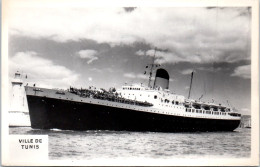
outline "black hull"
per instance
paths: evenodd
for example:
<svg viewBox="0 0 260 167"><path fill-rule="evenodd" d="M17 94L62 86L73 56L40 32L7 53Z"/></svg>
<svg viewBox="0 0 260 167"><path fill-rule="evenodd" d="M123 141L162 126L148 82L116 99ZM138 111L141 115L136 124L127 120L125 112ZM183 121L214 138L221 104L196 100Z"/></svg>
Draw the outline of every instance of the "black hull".
<svg viewBox="0 0 260 167"><path fill-rule="evenodd" d="M207 119L199 118L193 118L178 116L158 114L156 113L143 112L129 109L125 109L80 102L73 102L73 101L49 98L38 96L27 95L28 104L31 123L31 127L37 129L52 129L54 128L66 130L103 130L126 131L141 131L164 132L193 132L198 131L202 132L213 131L232 131L238 127L240 123L240 120Z"/></svg>

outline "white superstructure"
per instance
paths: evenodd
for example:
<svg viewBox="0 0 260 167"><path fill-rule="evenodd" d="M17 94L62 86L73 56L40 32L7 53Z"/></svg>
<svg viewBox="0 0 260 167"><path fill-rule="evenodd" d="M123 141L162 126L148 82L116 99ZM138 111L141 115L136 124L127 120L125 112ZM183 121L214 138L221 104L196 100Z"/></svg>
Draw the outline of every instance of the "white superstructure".
<svg viewBox="0 0 260 167"><path fill-rule="evenodd" d="M180 116L195 118L219 119L236 119L234 120L240 119L240 114L233 112L231 108L219 105L212 103L203 102L189 99L186 99L183 95L179 95L172 93L167 89L163 90L162 88L154 89L146 87L141 84L134 84L132 85L125 85L120 89L117 92L121 97L135 101L149 102L154 105L150 109L150 111L158 113L165 114Z"/></svg>
<svg viewBox="0 0 260 167"><path fill-rule="evenodd" d="M135 100L139 101L152 103L154 108L174 108L177 110L185 110L184 104L185 102L185 98L184 96L171 93L170 92L169 90L161 90L160 88L156 89L149 89L149 88L142 85L134 84L136 85L127 86L123 86L121 90L118 91L122 97L126 98L127 99Z"/></svg>

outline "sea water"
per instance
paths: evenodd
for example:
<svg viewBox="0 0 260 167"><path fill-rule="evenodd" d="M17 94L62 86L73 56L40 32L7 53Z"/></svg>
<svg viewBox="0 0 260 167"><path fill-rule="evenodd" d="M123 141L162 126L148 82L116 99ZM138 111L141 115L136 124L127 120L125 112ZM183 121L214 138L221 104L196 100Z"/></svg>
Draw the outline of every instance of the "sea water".
<svg viewBox="0 0 260 167"><path fill-rule="evenodd" d="M55 129L49 130L36 130L29 127L10 127L9 134L42 135L49 135L49 159L58 160L87 160L97 158L133 158L137 157L152 158L174 158L197 157L221 157L225 158L229 157L236 158L246 158L250 157L251 137L251 129L239 128L232 132L220 132L174 133L142 132L129 132L125 131L121 132L113 131L71 131Z"/></svg>

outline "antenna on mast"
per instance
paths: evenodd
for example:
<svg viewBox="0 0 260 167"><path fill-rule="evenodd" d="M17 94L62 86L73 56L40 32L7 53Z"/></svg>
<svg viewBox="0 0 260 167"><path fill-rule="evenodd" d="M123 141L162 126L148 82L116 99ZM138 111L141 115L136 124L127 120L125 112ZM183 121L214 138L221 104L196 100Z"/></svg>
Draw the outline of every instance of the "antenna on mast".
<svg viewBox="0 0 260 167"><path fill-rule="evenodd" d="M191 76L190 88L189 89L188 100L190 98L190 94L192 86L193 75L194 71L192 71Z"/></svg>
<svg viewBox="0 0 260 167"><path fill-rule="evenodd" d="M153 59L151 66L151 68L149 76L148 88L149 87L150 89L151 85L152 71L153 71L155 59L156 49L158 48L155 47Z"/></svg>
<svg viewBox="0 0 260 167"><path fill-rule="evenodd" d="M227 103L230 108L232 108L232 107L227 99Z"/></svg>

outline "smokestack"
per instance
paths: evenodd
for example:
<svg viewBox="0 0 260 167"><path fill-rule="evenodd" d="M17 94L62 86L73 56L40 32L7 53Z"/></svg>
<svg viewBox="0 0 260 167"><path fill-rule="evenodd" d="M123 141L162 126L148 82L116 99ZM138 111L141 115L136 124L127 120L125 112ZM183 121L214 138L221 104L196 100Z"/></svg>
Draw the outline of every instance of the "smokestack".
<svg viewBox="0 0 260 167"><path fill-rule="evenodd" d="M162 69L157 69L154 83L154 87L152 88L156 89L161 88L164 90L165 89L169 89L169 76L168 72L164 69L160 68Z"/></svg>

